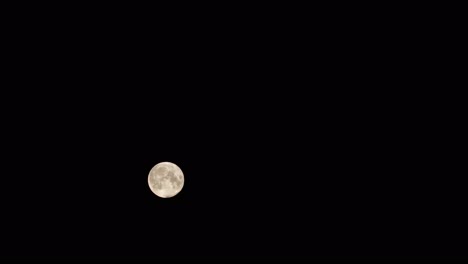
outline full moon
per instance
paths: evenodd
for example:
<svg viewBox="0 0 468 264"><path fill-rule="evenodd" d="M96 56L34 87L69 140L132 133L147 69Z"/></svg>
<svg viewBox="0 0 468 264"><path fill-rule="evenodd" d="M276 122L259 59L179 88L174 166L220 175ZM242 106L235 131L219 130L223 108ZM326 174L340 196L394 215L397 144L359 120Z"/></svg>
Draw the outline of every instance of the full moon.
<svg viewBox="0 0 468 264"><path fill-rule="evenodd" d="M184 183L184 176L181 169L175 164L170 162L162 162L155 165L150 171L148 178L148 183L150 188L153 193L162 198L169 198L174 196L178 194L182 190Z"/></svg>

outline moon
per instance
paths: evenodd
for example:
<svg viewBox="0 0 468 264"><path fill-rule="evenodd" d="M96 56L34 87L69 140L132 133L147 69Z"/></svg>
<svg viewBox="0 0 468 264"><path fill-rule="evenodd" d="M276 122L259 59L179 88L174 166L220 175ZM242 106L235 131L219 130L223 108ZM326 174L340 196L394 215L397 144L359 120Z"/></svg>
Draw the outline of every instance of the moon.
<svg viewBox="0 0 468 264"><path fill-rule="evenodd" d="M153 167L150 171L148 178L148 183L150 188L153 193L162 198L169 198L174 196L178 194L182 189L184 185L184 176L182 171L176 164L169 162L160 162Z"/></svg>

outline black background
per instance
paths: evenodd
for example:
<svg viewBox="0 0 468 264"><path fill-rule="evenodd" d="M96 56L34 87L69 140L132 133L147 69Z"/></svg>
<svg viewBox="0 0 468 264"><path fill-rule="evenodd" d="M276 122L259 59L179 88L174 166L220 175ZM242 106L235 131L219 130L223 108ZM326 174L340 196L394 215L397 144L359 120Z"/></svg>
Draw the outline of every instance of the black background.
<svg viewBox="0 0 468 264"><path fill-rule="evenodd" d="M11 78L10 89L3 98L5 168L2 187L2 257L89 257L142 258L251 257L276 258L427 256L464 255L460 201L464 199L440 150L443 144L432 139L439 132L436 92L418 89L428 77L416 64L429 59L413 30L391 32L396 24L370 23L374 18L337 21L329 18L305 19L289 26L282 20L276 24L258 21L245 27L237 23L201 22L151 19L110 20L98 15L95 23L85 23L84 17L62 24L63 18L39 18L41 23L10 21L17 29L6 53L13 57L7 73ZM157 162L170 161L179 165L185 174L185 186L180 194L170 199L161 199L152 194L147 183L148 172Z"/></svg>

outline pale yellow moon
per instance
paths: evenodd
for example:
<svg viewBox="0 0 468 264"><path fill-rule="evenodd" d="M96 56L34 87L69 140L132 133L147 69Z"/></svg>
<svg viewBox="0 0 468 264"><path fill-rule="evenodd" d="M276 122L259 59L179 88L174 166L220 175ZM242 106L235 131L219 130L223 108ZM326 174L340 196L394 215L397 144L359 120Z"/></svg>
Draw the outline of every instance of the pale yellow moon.
<svg viewBox="0 0 468 264"><path fill-rule="evenodd" d="M178 194L182 189L184 185L184 176L182 171L176 164L169 162L162 162L155 165L150 171L148 178L148 183L150 188L153 193L162 198L169 198L174 196Z"/></svg>

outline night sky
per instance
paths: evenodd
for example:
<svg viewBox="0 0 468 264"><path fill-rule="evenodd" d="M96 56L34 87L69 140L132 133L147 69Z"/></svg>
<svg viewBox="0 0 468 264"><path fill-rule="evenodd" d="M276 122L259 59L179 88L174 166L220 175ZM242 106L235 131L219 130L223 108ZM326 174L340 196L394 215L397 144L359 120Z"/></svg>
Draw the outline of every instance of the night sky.
<svg viewBox="0 0 468 264"><path fill-rule="evenodd" d="M402 52L375 44L372 48L345 40L365 37L341 27L343 39L324 32L308 35L315 41L307 42L303 34L285 29L283 41L278 40L279 31L227 34L220 34L212 41L188 25L183 27L186 40L174 40L182 31L164 32L164 41L139 31L112 31L105 27L74 34L82 25L69 25L46 33L28 23L26 38L13 43L17 55L11 65L14 95L5 96L2 117L5 123L2 149L5 169L2 175L2 227L0 256L8 258L61 257L153 259L204 258L286 258L416 256L463 255L463 247L452 234L463 234L461 212L456 202L463 198L453 181L446 180L450 167L436 155L440 146L432 140L435 130L428 129L436 117L429 99L434 94L409 91L408 84L418 75L394 73L409 64ZM174 198L162 199L150 192L147 181L149 170L162 160L176 163L185 173L184 189Z"/></svg>

